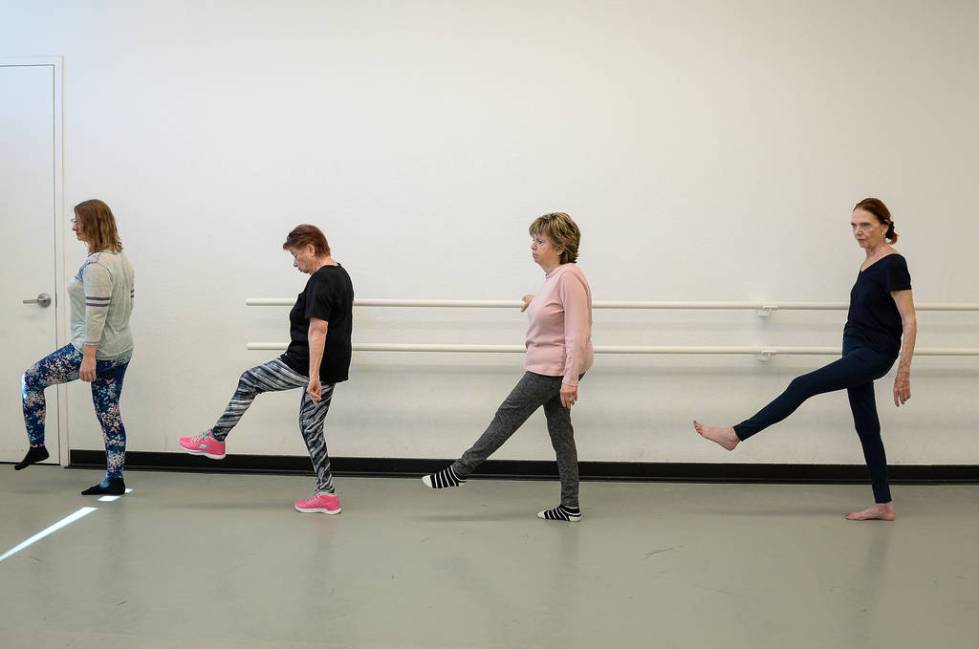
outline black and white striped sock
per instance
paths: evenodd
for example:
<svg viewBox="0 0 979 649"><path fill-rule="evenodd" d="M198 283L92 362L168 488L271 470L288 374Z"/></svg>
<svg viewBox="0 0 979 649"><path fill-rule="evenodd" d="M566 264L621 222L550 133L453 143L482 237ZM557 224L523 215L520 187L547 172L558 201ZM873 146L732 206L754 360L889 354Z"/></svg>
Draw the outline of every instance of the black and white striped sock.
<svg viewBox="0 0 979 649"><path fill-rule="evenodd" d="M582 515L580 508L560 505L558 507L542 511L538 513L538 518L546 520L564 521L571 522L577 522L581 520Z"/></svg>
<svg viewBox="0 0 979 649"><path fill-rule="evenodd" d="M466 478L460 476L454 471L451 466L436 473L427 475L422 477L422 482L428 487L434 489L441 489L451 487L458 487L466 482Z"/></svg>

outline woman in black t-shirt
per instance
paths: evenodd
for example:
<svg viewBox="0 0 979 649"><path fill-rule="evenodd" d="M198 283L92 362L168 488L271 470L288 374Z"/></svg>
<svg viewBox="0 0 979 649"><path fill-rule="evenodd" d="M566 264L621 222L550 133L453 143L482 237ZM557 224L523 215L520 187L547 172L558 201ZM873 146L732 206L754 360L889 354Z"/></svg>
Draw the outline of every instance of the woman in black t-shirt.
<svg viewBox="0 0 979 649"><path fill-rule="evenodd" d="M818 394L846 389L857 432L860 438L871 479L876 504L864 510L847 514L849 520L896 520L888 483L886 457L881 437L872 381L884 376L900 356L893 392L894 404L899 407L910 399L910 369L916 335L916 319L912 296L910 277L905 259L891 246L898 240L888 208L877 198L866 198L855 206L851 220L854 236L867 255L851 291L848 318L844 329L842 358L816 371L794 379L783 393L752 417L732 427L706 426L695 420L694 427L700 435L730 451L756 433L786 418L808 398Z"/></svg>
<svg viewBox="0 0 979 649"><path fill-rule="evenodd" d="M311 276L290 313L290 343L285 355L245 371L240 378L238 386L224 413L213 427L196 436L179 438L178 442L184 451L217 460L225 458L225 439L259 393L304 388L300 402L299 423L316 475L317 487L312 497L294 502L299 512L341 513L340 501L335 492L323 427L336 383L347 380L351 356L352 309L354 294L349 274L333 259L326 237L313 225L299 225L291 231L282 247L293 255L295 268Z"/></svg>

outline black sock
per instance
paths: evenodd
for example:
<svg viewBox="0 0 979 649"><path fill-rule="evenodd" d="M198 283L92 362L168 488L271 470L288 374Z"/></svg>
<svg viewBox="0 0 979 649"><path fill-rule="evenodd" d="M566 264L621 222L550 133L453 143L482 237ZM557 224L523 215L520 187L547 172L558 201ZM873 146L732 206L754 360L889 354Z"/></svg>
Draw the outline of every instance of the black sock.
<svg viewBox="0 0 979 649"><path fill-rule="evenodd" d="M23 460L15 465L15 470L21 470L32 464L40 462L48 458L49 454L45 446L37 447L30 447Z"/></svg>
<svg viewBox="0 0 979 649"><path fill-rule="evenodd" d="M574 507L559 505L558 507L540 512L537 517L547 520L568 521L574 522L581 519L581 511L578 507Z"/></svg>
<svg viewBox="0 0 979 649"><path fill-rule="evenodd" d="M126 487L123 478L106 478L99 483L81 492L81 495L124 495Z"/></svg>
<svg viewBox="0 0 979 649"><path fill-rule="evenodd" d="M454 471L451 466L436 473L428 475L423 478L423 482L432 489L439 489L451 487L457 487L466 482L466 478L460 476Z"/></svg>

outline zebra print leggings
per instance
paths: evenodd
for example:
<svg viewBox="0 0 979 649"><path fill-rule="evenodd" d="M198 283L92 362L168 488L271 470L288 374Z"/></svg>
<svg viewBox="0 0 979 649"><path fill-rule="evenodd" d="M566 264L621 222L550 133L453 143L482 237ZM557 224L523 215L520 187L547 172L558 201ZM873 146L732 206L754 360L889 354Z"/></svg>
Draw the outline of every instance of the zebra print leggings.
<svg viewBox="0 0 979 649"><path fill-rule="evenodd" d="M308 376L297 373L279 358L249 369L242 373L236 390L224 412L212 429L213 437L222 442L238 422L257 396L261 393L303 388L299 412L299 426L310 456L317 480L317 490L321 492L334 493L334 486L324 433L324 420L329 409L335 384L322 385L322 399L317 403L311 399L305 389L309 382Z"/></svg>

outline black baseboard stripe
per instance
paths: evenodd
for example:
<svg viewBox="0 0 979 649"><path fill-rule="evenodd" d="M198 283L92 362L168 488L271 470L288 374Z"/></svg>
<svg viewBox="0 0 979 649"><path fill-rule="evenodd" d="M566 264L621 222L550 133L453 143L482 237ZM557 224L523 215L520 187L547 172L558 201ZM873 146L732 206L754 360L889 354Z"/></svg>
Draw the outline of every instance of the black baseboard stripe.
<svg viewBox="0 0 979 649"><path fill-rule="evenodd" d="M811 483L863 483L869 481L864 465L677 463L584 462L578 464L581 480L698 482ZM154 452L128 452L126 458L126 470L179 471L183 472L312 475L309 458L300 456L230 455L220 462L182 453ZM446 459L399 458L361 458L331 457L334 473L339 476L378 477L417 477L443 468L452 460ZM895 465L890 468L891 481L895 483L979 483L979 465ZM557 477L556 462L491 460L483 464L472 478L515 479L552 479ZM104 451L71 450L70 468L104 468Z"/></svg>

